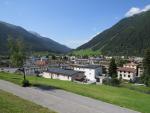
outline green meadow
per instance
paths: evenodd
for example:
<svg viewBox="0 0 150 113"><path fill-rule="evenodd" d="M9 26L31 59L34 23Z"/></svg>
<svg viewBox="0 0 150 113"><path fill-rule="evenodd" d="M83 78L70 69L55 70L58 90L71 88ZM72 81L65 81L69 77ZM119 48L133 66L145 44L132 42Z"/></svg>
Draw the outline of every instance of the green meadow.
<svg viewBox="0 0 150 113"><path fill-rule="evenodd" d="M51 111L48 109L41 106L28 101L20 98L12 94L6 92L2 90L0 90L0 113L56 113L52 111Z"/></svg>
<svg viewBox="0 0 150 113"><path fill-rule="evenodd" d="M150 111L150 94L148 94L144 92L136 90L133 90L127 87L115 87L103 85L92 85L78 84L73 82L65 81L50 79L43 78L39 77L31 76L27 76L27 78L30 82L32 86L36 86L37 87L41 86L57 88L60 89L75 93L81 95L96 99L106 102L114 104L120 106L138 111L144 113L149 113ZM4 79L5 80L10 81L19 85L21 85L23 78L23 76L21 75L4 73L0 73L0 79ZM149 88L145 88L145 90L149 90Z"/></svg>

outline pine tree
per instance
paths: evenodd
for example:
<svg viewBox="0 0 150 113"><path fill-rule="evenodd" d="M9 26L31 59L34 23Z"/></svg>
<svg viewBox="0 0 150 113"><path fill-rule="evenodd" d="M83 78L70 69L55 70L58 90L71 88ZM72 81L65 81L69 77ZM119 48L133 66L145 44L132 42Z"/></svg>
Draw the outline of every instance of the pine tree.
<svg viewBox="0 0 150 113"><path fill-rule="evenodd" d="M150 49L147 49L145 52L144 59L143 60L144 72L143 76L144 82L147 86L150 86Z"/></svg>
<svg viewBox="0 0 150 113"><path fill-rule="evenodd" d="M109 66L109 76L113 78L116 78L117 76L117 64L116 66L115 60L116 59L112 58L110 63Z"/></svg>

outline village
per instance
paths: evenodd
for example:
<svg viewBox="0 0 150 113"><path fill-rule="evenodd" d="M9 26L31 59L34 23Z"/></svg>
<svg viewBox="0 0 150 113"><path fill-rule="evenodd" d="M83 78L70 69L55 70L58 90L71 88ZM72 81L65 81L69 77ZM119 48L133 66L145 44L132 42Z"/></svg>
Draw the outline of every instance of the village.
<svg viewBox="0 0 150 113"><path fill-rule="evenodd" d="M71 81L73 82L87 84L103 84L103 81L105 81L110 78L109 75L109 67L112 57L108 56L93 57L85 58L73 56L55 56L45 57L47 56L38 57L30 56L26 61L23 67L25 70L25 74L31 76L35 75L38 76L51 79L55 79ZM124 56L120 57L114 57L117 59L121 59L121 61L127 61L123 63L122 62L121 66L117 66L117 78L127 82L138 83L139 77L141 77L143 73L143 69L142 62L143 58L141 57L132 57L124 58ZM19 68L6 67L2 67L0 70L1 71L13 73L17 72Z"/></svg>

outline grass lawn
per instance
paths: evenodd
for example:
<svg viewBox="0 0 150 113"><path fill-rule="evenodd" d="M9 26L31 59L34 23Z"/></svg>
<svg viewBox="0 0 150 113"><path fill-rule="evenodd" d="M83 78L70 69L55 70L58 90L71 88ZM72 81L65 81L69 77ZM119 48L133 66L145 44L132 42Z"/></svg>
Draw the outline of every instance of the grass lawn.
<svg viewBox="0 0 150 113"><path fill-rule="evenodd" d="M104 85L87 85L72 83L74 82L64 81L58 80L48 79L32 76L28 76L27 78L30 82L31 84L36 86L40 85L47 86L51 86L62 89L68 91L85 96L86 96L100 100L110 103L118 105L124 107L139 111L143 113L150 113L150 95L137 91L128 89L128 88L117 87L113 87ZM0 73L0 79L2 79L10 81L19 84L20 86L23 79L23 76L21 75L12 74L4 73Z"/></svg>
<svg viewBox="0 0 150 113"><path fill-rule="evenodd" d="M135 85L130 83L124 83L122 84L121 85L121 86L132 90L138 91L143 93L150 94L150 87L140 86Z"/></svg>
<svg viewBox="0 0 150 113"><path fill-rule="evenodd" d="M33 103L20 98L14 95L1 90L0 91L0 113L55 113L55 112L48 110L50 109L44 108L42 107Z"/></svg>

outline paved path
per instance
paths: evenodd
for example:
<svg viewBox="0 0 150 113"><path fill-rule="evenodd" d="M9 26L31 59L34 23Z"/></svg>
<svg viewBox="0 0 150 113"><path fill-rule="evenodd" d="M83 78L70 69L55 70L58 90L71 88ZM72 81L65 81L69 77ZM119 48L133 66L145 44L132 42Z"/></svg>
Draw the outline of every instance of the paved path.
<svg viewBox="0 0 150 113"><path fill-rule="evenodd" d="M43 106L53 110L59 113L137 113L137 112L124 108L122 108L118 106L110 104L100 101L86 97L75 94L61 90L55 89L46 90L32 87L24 88L9 82L2 80L0 80L0 89L14 94L24 99L29 100L35 103Z"/></svg>

